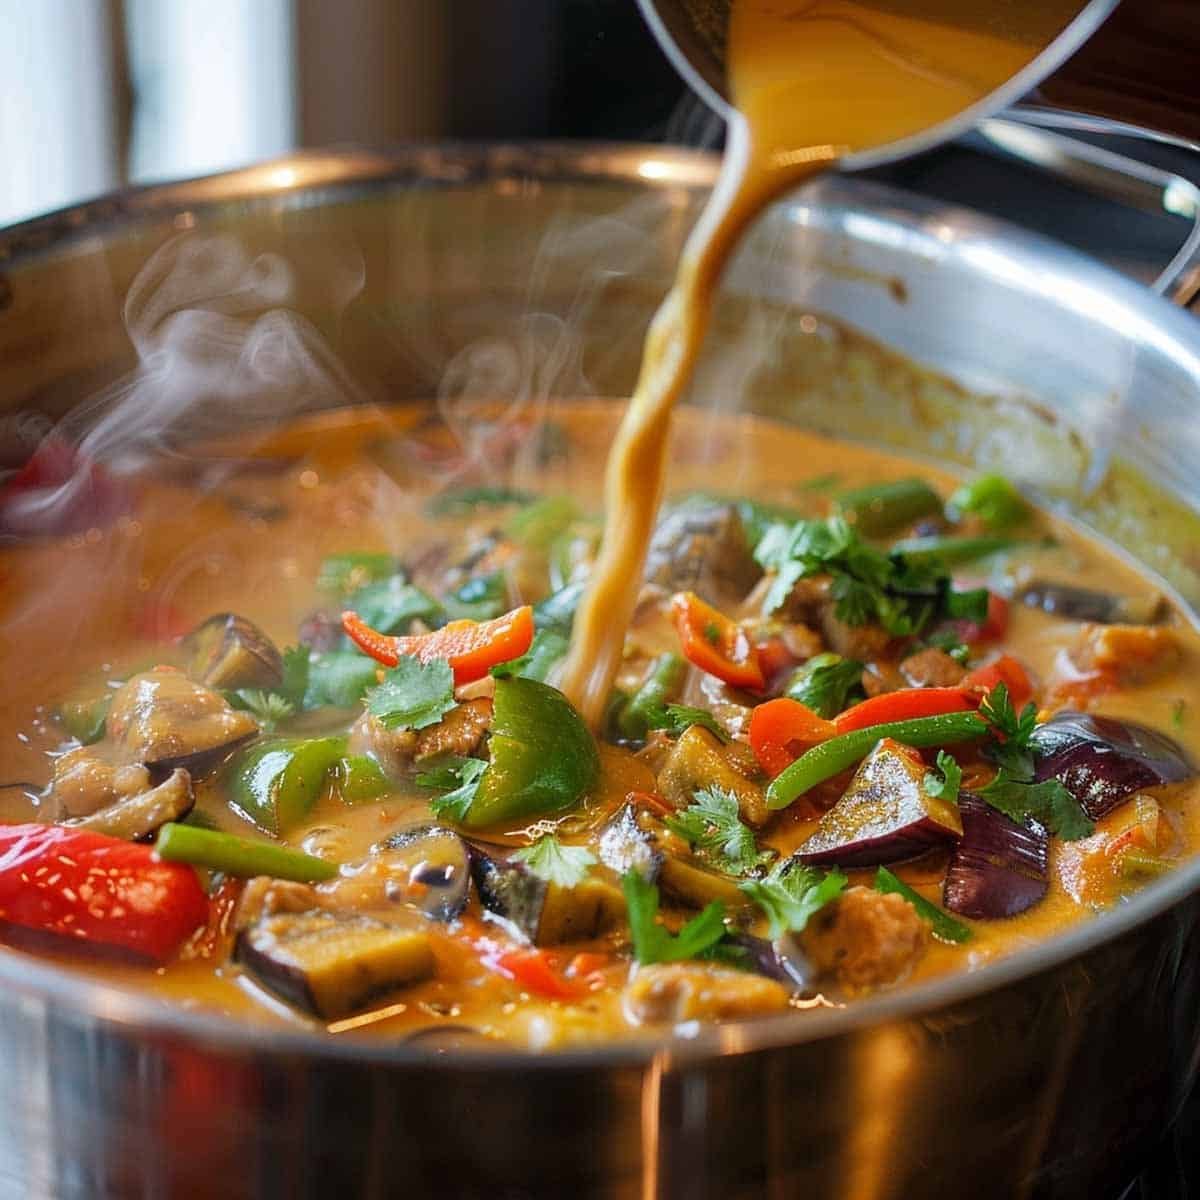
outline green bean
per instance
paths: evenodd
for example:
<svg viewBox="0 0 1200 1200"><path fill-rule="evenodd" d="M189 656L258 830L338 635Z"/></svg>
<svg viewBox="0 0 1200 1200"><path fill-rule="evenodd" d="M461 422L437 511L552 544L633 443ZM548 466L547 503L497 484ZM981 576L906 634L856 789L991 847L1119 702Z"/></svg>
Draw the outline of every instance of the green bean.
<svg viewBox="0 0 1200 1200"><path fill-rule="evenodd" d="M338 865L304 853L269 843L177 823L167 823L160 828L154 850L163 860L188 863L241 877L263 875L299 882L315 882L332 878L338 874Z"/></svg>
<svg viewBox="0 0 1200 1200"><path fill-rule="evenodd" d="M881 894L898 894L911 904L920 916L931 925L935 937L942 942L961 943L971 939L971 929L926 899L902 881L884 866L878 868L874 883L874 889Z"/></svg>
<svg viewBox="0 0 1200 1200"><path fill-rule="evenodd" d="M922 479L910 478L866 486L841 493L836 499L836 509L848 520L855 524L861 533L870 537L880 536L898 529L921 517L942 513L942 502L936 492Z"/></svg>
<svg viewBox="0 0 1200 1200"><path fill-rule="evenodd" d="M988 724L974 712L956 712L910 719L871 726L832 738L811 748L773 780L767 791L767 807L773 811L785 808L810 789L862 760L882 738L892 738L913 748L954 744L983 736L988 730Z"/></svg>
<svg viewBox="0 0 1200 1200"><path fill-rule="evenodd" d="M945 566L951 566L973 561L1012 547L1014 543L1011 539L995 536L935 536L907 539L896 542L891 548L893 553L902 554L907 562L920 565L935 563Z"/></svg>

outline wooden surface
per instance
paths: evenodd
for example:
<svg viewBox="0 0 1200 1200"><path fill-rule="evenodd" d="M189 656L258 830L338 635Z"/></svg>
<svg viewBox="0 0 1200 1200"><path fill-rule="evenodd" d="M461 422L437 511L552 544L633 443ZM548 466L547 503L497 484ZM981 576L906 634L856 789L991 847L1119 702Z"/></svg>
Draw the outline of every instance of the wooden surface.
<svg viewBox="0 0 1200 1200"><path fill-rule="evenodd" d="M1055 105L1117 118L1200 141L1200 0L1125 0L1096 35L1054 76L1039 89L1038 97Z"/></svg>

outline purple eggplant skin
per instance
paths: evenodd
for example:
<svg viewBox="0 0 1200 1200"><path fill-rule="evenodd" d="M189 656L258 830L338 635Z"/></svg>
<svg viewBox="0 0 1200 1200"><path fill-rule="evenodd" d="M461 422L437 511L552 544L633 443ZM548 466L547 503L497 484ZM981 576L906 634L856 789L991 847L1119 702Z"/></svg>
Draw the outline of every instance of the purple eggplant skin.
<svg viewBox="0 0 1200 1200"><path fill-rule="evenodd" d="M996 919L1015 916L1030 909L1044 898L1048 889L1047 869L1049 837L1047 831L1035 822L1025 825L1015 822L973 793L960 793L959 805L963 826L963 836L952 853L943 888L943 903L946 909L969 918Z"/></svg>
<svg viewBox="0 0 1200 1200"><path fill-rule="evenodd" d="M532 942L536 939L548 890L548 884L537 877L521 863L493 856L482 849L480 845L472 843L470 847L471 873L485 908L510 922Z"/></svg>
<svg viewBox="0 0 1200 1200"><path fill-rule="evenodd" d="M822 817L815 832L796 850L796 858L804 864L853 868L870 867L913 858L961 836L962 828L957 805L928 794L923 785L927 767L915 752L889 739L883 739L859 768L842 798Z"/></svg>
<svg viewBox="0 0 1200 1200"><path fill-rule="evenodd" d="M1164 598L1154 593L1131 597L1047 582L1033 582L1022 591L1020 598L1025 605L1040 609L1047 613L1075 620L1106 624L1120 623L1146 625L1155 623L1161 616L1165 607Z"/></svg>
<svg viewBox="0 0 1200 1200"><path fill-rule="evenodd" d="M1057 779L1066 787L1093 821L1099 820L1141 789L1191 778L1196 771L1181 746L1166 735L1135 723L1073 711L1063 711L1036 729L1029 742L1035 756L1035 774L1038 781Z"/></svg>

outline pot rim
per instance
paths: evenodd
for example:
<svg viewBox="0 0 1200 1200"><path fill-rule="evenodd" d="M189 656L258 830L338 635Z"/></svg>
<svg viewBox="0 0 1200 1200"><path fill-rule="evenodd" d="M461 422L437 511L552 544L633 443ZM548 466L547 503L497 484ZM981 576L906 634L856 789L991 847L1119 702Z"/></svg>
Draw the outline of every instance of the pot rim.
<svg viewBox="0 0 1200 1200"><path fill-rule="evenodd" d="M874 1025L919 1018L1054 969L1159 917L1200 889L1200 855L1121 904L1029 948L969 972L954 973L838 1008L790 1013L728 1025L701 1028L694 1037L642 1038L547 1053L507 1048L465 1048L447 1056L413 1043L365 1037L341 1040L323 1031L265 1027L181 1006L0 946L0 986L24 1003L52 1004L59 1017L178 1040L211 1052L306 1057L347 1065L425 1066L451 1071L538 1072L620 1067L674 1069L717 1056L748 1054L840 1036ZM719 158L709 153L646 144L541 142L514 144L403 145L383 150L348 148L303 152L217 175L123 190L0 230L0 268L37 259L78 240L139 220L246 202L276 206L303 195L307 202L367 185L415 182L460 186L513 175L556 182L637 182L645 187L706 189L716 177ZM1200 324L1144 287L1068 247L1000 220L876 184L827 178L812 190L820 198L844 204L858 194L888 200L888 221L903 224L914 237L936 238L928 226L935 216L942 231L950 218L966 238L1000 239L1022 269L1044 269L1049 255L1057 278L1069 276L1111 301L1102 318L1114 327L1135 309L1200 365Z"/></svg>

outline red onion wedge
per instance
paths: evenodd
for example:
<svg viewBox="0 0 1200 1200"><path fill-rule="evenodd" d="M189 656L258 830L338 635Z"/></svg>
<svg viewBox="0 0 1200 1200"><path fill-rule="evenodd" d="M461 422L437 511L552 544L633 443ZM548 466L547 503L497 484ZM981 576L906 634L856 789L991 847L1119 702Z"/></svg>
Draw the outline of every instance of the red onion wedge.
<svg viewBox="0 0 1200 1200"><path fill-rule="evenodd" d="M948 910L970 918L992 919L1015 916L1029 909L1043 899L1048 889L1047 869L1048 833L1036 822L1028 826L1017 823L973 794L963 792L958 799L964 833L952 855L944 884L943 903Z"/></svg>
<svg viewBox="0 0 1200 1200"><path fill-rule="evenodd" d="M928 768L915 750L889 739L882 739L862 764L841 799L823 816L815 832L797 849L796 858L809 865L860 867L874 866L915 857L934 846L959 837L963 830L956 805L926 793L924 781Z"/></svg>
<svg viewBox="0 0 1200 1200"><path fill-rule="evenodd" d="M1141 789L1189 778L1196 772L1181 746L1165 735L1136 723L1065 710L1036 729L1029 741L1036 758L1036 780L1058 779L1080 804L1089 818L1097 821Z"/></svg>

